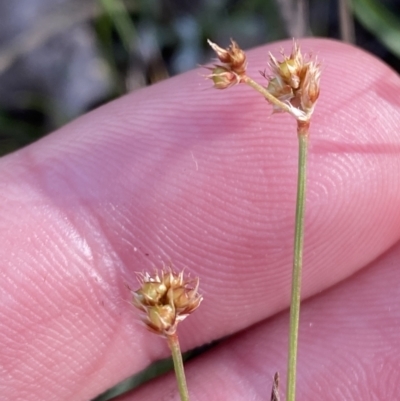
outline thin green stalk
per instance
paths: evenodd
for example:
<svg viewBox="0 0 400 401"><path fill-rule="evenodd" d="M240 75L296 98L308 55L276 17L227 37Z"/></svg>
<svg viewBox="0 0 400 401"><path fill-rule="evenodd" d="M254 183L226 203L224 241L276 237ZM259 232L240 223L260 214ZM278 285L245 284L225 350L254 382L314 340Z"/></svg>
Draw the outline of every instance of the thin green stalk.
<svg viewBox="0 0 400 401"><path fill-rule="evenodd" d="M176 377L178 385L181 401L189 401L189 396L186 381L181 351L177 334L167 336L168 344L171 350L174 367Z"/></svg>
<svg viewBox="0 0 400 401"><path fill-rule="evenodd" d="M282 110L292 114L291 109L288 104L285 103L281 101L271 94L266 88L259 84L249 77L245 76L242 81L257 91L264 96L266 100L270 102L272 104L278 107Z"/></svg>
<svg viewBox="0 0 400 401"><path fill-rule="evenodd" d="M308 137L309 121L297 121L297 130L299 142L298 177L295 226L294 252L292 276L292 287L291 292L290 315L289 344L287 378L287 394L286 401L295 401L296 379L298 340L299 319L300 311L301 283L302 261L303 252L304 232L305 202L306 200L306 168L308 141ZM247 76L243 80L243 82L260 92L269 102L292 114L289 106L276 98L263 87Z"/></svg>
<svg viewBox="0 0 400 401"><path fill-rule="evenodd" d="M293 261L292 282L290 316L289 347L287 378L287 392L286 401L295 401L297 356L298 344L299 316L300 312L301 283L302 261L303 253L305 208L306 198L306 170L309 122L298 122L299 155L298 162L298 175L295 224L294 257Z"/></svg>

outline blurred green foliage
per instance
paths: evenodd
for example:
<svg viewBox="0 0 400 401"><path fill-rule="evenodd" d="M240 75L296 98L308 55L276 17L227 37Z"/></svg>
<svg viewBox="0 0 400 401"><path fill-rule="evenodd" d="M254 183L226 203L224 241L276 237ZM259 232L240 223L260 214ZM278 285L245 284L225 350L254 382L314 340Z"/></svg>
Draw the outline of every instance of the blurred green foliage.
<svg viewBox="0 0 400 401"><path fill-rule="evenodd" d="M376 0L353 0L353 9L356 17L367 29L381 41L383 45L397 57L400 58L400 2L398 2L397 11L392 11L380 1Z"/></svg>

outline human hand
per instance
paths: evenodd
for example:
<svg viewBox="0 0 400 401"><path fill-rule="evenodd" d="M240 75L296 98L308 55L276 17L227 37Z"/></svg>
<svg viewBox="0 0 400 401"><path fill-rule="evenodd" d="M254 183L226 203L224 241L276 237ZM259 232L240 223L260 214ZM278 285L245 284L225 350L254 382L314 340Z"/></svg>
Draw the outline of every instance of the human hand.
<svg viewBox="0 0 400 401"><path fill-rule="evenodd" d="M0 160L1 210L2 218L1 237L1 393L5 400L88 400L169 353L164 340L144 330L132 305L126 283L135 288L137 271L151 271L170 259L178 270L186 266L192 274L200 277L200 291L205 296L202 306L178 328L183 350L232 334L238 333L186 365L186 372L191 400L268 399L275 370L281 372L283 393L286 367L288 318L286 311L289 301L297 162L295 123L288 115L270 115L270 105L244 85L217 92L194 71L123 97L83 117L33 145ZM394 399L399 378L400 344L397 337L399 322L400 194L399 77L386 66L358 49L327 40L305 39L300 42L302 49L317 54L323 64L320 98L313 117L309 152L303 293L304 299L315 296L302 305L299 351L298 400L338 400ZM178 398L173 374L147 384L119 400L154 400ZM278 52L282 43L288 51L292 42L285 41L248 52L250 76L267 67L267 51Z"/></svg>

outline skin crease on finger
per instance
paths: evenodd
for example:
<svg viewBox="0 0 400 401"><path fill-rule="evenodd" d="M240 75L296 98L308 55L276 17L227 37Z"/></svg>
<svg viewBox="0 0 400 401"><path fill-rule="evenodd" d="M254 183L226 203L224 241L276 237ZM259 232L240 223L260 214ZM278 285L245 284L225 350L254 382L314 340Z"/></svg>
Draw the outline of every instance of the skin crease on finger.
<svg viewBox="0 0 400 401"><path fill-rule="evenodd" d="M400 293L399 289L400 271L398 267L400 258L400 241L395 246L365 269L333 288L303 303L301 315L297 395L297 400L320 401L377 401L398 399L400 378L400 361L398 329L400 325ZM287 336L289 313L283 313L226 340L200 357L187 363L186 371L191 401L238 400L269 400L273 376L276 371L280 371L280 393L283 398L286 382ZM173 374L169 374L142 387L128 395L119 397L114 401L127 401L148 400L167 401L179 399Z"/></svg>
<svg viewBox="0 0 400 401"><path fill-rule="evenodd" d="M200 309L179 330L184 350L241 330L288 307L289 296L296 182L297 144L294 121L287 115L270 115L270 106L249 88L240 86L224 91L214 91L196 70L129 95L81 118L35 144L0 160L2 268L0 275L2 298L0 309L0 389L7 400L87 400L168 353L163 340L144 331L129 303L130 297L126 284L136 286L135 272L152 269L170 261L200 277L204 301ZM400 238L400 202L399 76L375 58L353 47L327 40L307 39L300 41L304 51L313 51L323 63L321 94L311 126L303 290L304 297L312 296L353 274L391 247ZM249 75L255 77L266 67L268 50L277 54L283 45L288 54L292 43L287 41L248 51Z"/></svg>

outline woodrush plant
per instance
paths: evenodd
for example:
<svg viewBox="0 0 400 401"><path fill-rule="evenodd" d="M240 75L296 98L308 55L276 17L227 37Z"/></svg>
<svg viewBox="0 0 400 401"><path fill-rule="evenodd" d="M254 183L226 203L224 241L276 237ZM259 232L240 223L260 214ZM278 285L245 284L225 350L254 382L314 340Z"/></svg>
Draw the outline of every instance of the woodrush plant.
<svg viewBox="0 0 400 401"><path fill-rule="evenodd" d="M306 169L310 122L320 91L320 65L309 57L305 58L302 54L298 43L294 40L291 54L288 58L282 51L283 61L279 61L269 52L269 66L271 70L271 75L261 74L269 81L265 88L246 75L247 64L246 55L233 40L228 48L224 49L209 40L209 44L215 52L221 64L217 64L210 68L211 72L208 76L213 82L216 89L226 89L237 84L244 83L256 90L273 106L273 112L288 112L297 120L297 135L299 143L298 172L294 244L290 314L289 343L287 377L286 401L295 401L297 356L301 287L302 259L303 255L306 181ZM278 387L279 377L275 374L271 399L275 401L279 399Z"/></svg>
<svg viewBox="0 0 400 401"><path fill-rule="evenodd" d="M173 271L171 266L167 269L163 269L159 274L157 271L152 275L146 273L142 274L139 278L141 285L139 289L133 292L133 305L143 312L142 319L148 329L152 332L166 338L168 344L171 351L180 397L182 401L189 401L189 398L177 331L177 325L198 308L203 298L198 292L199 278L191 279L188 277L184 277L184 272L177 273Z"/></svg>
<svg viewBox="0 0 400 401"><path fill-rule="evenodd" d="M302 258L303 254L306 182L306 166L310 124L315 105L319 96L320 65L310 58L303 57L298 43L294 41L291 54L288 58L282 53L283 61L278 61L270 52L269 59L271 75L262 74L268 81L267 87L261 85L246 75L247 61L244 51L233 40L228 48L224 49L212 42L208 42L221 62L208 69L212 71L208 76L213 82L215 89L226 89L237 84L244 83L256 90L273 106L273 112L288 112L297 120L297 135L299 143L298 171L294 247L290 309L290 319L286 401L295 401L297 356L301 287ZM198 308L203 298L198 292L199 279L184 278L183 272L175 273L170 268L151 275L145 273L140 276L141 287L133 293L133 304L144 313L143 320L149 330L166 338L171 350L181 401L189 401L188 393L177 333L177 324ZM271 401L279 401L279 376L277 372L274 376L271 397Z"/></svg>

